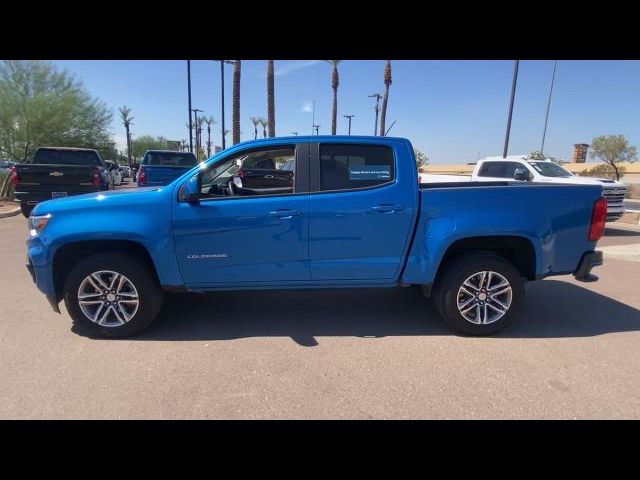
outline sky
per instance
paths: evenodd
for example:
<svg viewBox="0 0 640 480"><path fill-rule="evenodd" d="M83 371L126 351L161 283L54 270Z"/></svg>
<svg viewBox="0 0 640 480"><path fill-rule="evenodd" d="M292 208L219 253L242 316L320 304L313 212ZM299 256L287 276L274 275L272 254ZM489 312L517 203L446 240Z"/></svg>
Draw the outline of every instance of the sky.
<svg viewBox="0 0 640 480"><path fill-rule="evenodd" d="M467 163L486 156L502 154L515 61L453 61L393 60L386 128L396 121L388 136L407 137L436 164ZM623 134L633 145L640 146L640 61L558 61L544 153L570 161L574 143L590 143L595 136L606 134ZM113 111L112 131L120 149L124 149L126 137L116 109L123 105L130 107L134 117L133 136L160 135L172 140L188 139L187 69L185 60L65 60L53 62L83 82L88 92L106 103ZM331 134L331 67L325 60L275 60L276 135L312 134L312 106L315 99L315 123L320 125L319 134ZM508 154L524 154L540 148L554 60L523 60L520 64ZM344 60L339 64L340 82L338 93L338 134L347 134L348 122L342 115L354 115L351 134L372 135L374 130L375 100L367 95L384 92L383 74L386 60ZM220 63L195 59L191 62L192 106L213 117L219 123L213 127L213 144L221 145L220 120L221 116ZM266 60L243 60L241 87L241 141L253 139L252 115L266 117ZM225 127L231 130L232 66L225 66Z"/></svg>

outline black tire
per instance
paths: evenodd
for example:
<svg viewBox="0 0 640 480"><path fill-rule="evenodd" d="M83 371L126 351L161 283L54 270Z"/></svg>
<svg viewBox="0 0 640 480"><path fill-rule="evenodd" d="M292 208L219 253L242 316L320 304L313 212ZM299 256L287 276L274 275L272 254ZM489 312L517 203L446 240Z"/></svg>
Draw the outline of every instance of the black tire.
<svg viewBox="0 0 640 480"><path fill-rule="evenodd" d="M29 218L29 217L35 206L36 205L29 205L25 203L21 203L20 206L21 212L25 218Z"/></svg>
<svg viewBox="0 0 640 480"><path fill-rule="evenodd" d="M433 299L435 307L439 313L453 329L465 334L482 336L492 334L502 330L511 324L518 316L524 302L524 282L520 273L512 264L502 257L494 254L486 253L479 253L460 256L447 263L439 274L433 290ZM511 302L509 308L503 316L492 323L474 323L464 317L458 308L458 293L460 288L466 280L474 274L483 271L495 272L501 275L509 282L511 289ZM489 308L490 315L497 315L495 311ZM467 315L474 315L474 313L467 313ZM491 300L485 303L490 304ZM465 299L464 295L460 298Z"/></svg>
<svg viewBox="0 0 640 480"><path fill-rule="evenodd" d="M155 277L147 264L136 257L126 252L106 252L92 255L81 260L72 268L65 280L63 288L63 296L66 308L73 320L75 327L91 336L113 338L129 336L142 331L152 323L162 308L163 296L162 292ZM78 302L78 291L83 280L91 274L102 270L109 270L123 275L132 282L138 293L139 304L134 316L121 326L104 326L96 324L84 314Z"/></svg>

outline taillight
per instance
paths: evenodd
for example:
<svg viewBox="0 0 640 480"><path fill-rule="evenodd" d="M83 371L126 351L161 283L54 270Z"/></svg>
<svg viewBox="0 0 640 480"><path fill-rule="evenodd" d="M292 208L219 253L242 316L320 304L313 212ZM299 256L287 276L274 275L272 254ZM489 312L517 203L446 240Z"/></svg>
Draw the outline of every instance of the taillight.
<svg viewBox="0 0 640 480"><path fill-rule="evenodd" d="M598 241L602 236L604 232L607 214L607 198L601 198L594 203L588 237L589 241Z"/></svg>
<svg viewBox="0 0 640 480"><path fill-rule="evenodd" d="M138 184L141 185L146 185L146 181L147 181L146 177L146 173L144 167L141 166L139 169L138 174Z"/></svg>
<svg viewBox="0 0 640 480"><path fill-rule="evenodd" d="M16 166L13 166L10 171L11 182L12 182L14 189L18 187L21 180L20 176L17 170Z"/></svg>
<svg viewBox="0 0 640 480"><path fill-rule="evenodd" d="M94 187L99 189L101 186L100 170L96 167L94 167L92 171L92 179L93 185Z"/></svg>

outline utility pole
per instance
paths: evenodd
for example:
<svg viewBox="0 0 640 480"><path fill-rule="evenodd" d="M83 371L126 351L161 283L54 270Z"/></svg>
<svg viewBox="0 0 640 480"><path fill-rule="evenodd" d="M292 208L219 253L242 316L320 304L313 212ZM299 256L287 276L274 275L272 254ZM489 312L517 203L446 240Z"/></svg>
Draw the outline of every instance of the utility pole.
<svg viewBox="0 0 640 480"><path fill-rule="evenodd" d="M315 127L315 100L313 100L312 118L312 129L311 133L313 136L313 131Z"/></svg>
<svg viewBox="0 0 640 480"><path fill-rule="evenodd" d="M504 148L503 153L503 159L506 159L508 151L508 147L510 134L512 117L514 101L516 88L519 65L519 60L515 60L515 64L513 78L511 96L509 110L507 128L506 132Z"/></svg>
<svg viewBox="0 0 640 480"><path fill-rule="evenodd" d="M190 152L193 153L193 144L192 123L192 119L191 114L192 110L191 93L191 69L190 60L187 60L188 86L188 105L189 123L190 145Z"/></svg>
<svg viewBox="0 0 640 480"><path fill-rule="evenodd" d="M547 107L544 126L540 151L543 153L547 128L549 114L553 90L555 77L557 64L557 60L555 60L553 70L550 89Z"/></svg>
<svg viewBox="0 0 640 480"><path fill-rule="evenodd" d="M348 127L348 135L351 135L351 126L352 118L356 115L343 115L343 117L347 118L349 122Z"/></svg>
<svg viewBox="0 0 640 480"><path fill-rule="evenodd" d="M384 97L380 94L376 93L368 96L376 99L375 113L375 117L374 136L378 135L377 134L378 117L379 113L379 102L382 97Z"/></svg>

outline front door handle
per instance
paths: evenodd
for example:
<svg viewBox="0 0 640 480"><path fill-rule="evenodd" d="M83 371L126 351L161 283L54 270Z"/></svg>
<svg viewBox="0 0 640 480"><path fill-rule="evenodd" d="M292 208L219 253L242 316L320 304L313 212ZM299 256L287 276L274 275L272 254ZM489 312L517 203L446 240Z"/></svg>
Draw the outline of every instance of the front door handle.
<svg viewBox="0 0 640 480"><path fill-rule="evenodd" d="M301 212L300 211L292 210L276 210L278 211L273 211L269 212L269 218L288 219L290 219L301 214Z"/></svg>
<svg viewBox="0 0 640 480"><path fill-rule="evenodd" d="M391 213L403 210L404 208L403 206L399 205L392 205L385 204L377 206L371 207L371 211L378 213Z"/></svg>

